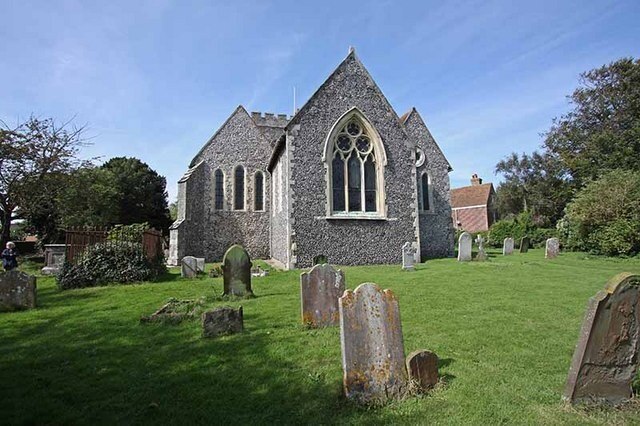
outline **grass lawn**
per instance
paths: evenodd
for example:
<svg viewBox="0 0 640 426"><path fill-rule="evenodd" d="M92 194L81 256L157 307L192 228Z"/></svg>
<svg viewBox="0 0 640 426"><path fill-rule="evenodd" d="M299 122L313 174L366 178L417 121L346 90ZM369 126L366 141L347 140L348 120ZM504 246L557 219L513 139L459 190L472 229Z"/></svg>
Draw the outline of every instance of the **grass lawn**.
<svg viewBox="0 0 640 426"><path fill-rule="evenodd" d="M469 424L524 423L531 424L640 423L640 404L632 403L620 409L571 408L561 403L561 395L588 298L601 289L609 278L622 271L640 273L640 259L618 260L567 253L554 260L545 261L542 249L505 257L494 253L489 262L460 264L453 259L434 260L417 266L416 272L402 272L399 266L344 267L348 289L366 281L394 290L399 299L406 353L422 348L435 351L440 358L441 385L433 392L375 409L361 409L342 399L339 329L307 330L300 326L299 271L279 272L252 281L256 298L239 302L214 301L222 292L222 278L182 279L175 268L162 282L59 291L52 278L38 277L38 310L0 314L0 424L111 424L216 423L259 424L348 423ZM209 295L212 305L244 306L246 333L215 339L202 339L199 320L177 325L139 324L140 316L150 314L171 298L193 299Z"/></svg>

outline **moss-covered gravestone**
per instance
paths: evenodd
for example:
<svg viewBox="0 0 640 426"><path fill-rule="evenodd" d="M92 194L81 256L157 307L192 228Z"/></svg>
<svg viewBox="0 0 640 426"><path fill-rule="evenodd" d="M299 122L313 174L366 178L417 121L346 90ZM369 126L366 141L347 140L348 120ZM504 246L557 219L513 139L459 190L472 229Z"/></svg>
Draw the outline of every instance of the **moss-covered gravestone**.
<svg viewBox="0 0 640 426"><path fill-rule="evenodd" d="M310 272L301 274L300 282L301 288L301 300L302 320L303 324L313 327L335 326L339 324L339 317L338 298L341 297L345 289L344 274L341 270L336 270L329 264L315 265Z"/></svg>
<svg viewBox="0 0 640 426"><path fill-rule="evenodd" d="M408 377L405 365L403 337L398 302L391 290L382 290L374 283L364 283L357 287L355 291L347 290L339 300L344 393L347 398L362 404L378 404L404 396L408 387Z"/></svg>
<svg viewBox="0 0 640 426"><path fill-rule="evenodd" d="M632 382L636 376L640 344L640 275L622 273L611 279L603 289L590 299L582 325L580 335L571 364L563 398L571 403L592 402L600 402L616 404L629 400L632 396Z"/></svg>
<svg viewBox="0 0 640 426"><path fill-rule="evenodd" d="M241 245L232 245L224 255L222 268L223 270L224 295L245 296L253 295L251 287L251 271L252 263L248 253Z"/></svg>
<svg viewBox="0 0 640 426"><path fill-rule="evenodd" d="M12 270L4 273L0 273L0 312L36 308L36 277L17 270Z"/></svg>
<svg viewBox="0 0 640 426"><path fill-rule="evenodd" d="M521 238L519 251L521 252L519 253L527 253L530 247L530 238L526 236Z"/></svg>

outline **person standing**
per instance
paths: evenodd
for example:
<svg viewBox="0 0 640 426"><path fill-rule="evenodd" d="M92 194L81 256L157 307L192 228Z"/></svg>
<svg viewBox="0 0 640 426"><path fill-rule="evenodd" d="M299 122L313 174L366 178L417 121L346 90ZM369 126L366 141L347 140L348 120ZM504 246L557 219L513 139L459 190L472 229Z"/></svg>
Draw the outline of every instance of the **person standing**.
<svg viewBox="0 0 640 426"><path fill-rule="evenodd" d="M18 253L15 249L15 244L12 242L7 242L6 247L2 252L1 256L4 270L7 271L17 268L18 265L17 260Z"/></svg>

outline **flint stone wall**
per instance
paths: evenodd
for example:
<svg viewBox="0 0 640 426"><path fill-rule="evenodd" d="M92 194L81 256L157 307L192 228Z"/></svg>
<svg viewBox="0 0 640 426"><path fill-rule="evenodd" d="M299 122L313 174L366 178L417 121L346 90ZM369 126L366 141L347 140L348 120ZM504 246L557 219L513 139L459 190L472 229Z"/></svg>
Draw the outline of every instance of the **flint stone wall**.
<svg viewBox="0 0 640 426"><path fill-rule="evenodd" d="M4 273L0 272L0 312L28 309L36 307L36 277L17 270L13 270Z"/></svg>

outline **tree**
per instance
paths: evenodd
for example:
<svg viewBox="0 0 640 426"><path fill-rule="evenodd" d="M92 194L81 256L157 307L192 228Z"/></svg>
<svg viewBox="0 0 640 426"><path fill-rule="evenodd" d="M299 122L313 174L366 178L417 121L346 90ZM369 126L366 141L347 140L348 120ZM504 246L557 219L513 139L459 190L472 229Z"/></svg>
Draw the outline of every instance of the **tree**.
<svg viewBox="0 0 640 426"><path fill-rule="evenodd" d="M580 187L589 180L597 178L610 170L619 169L640 171L640 60L624 58L615 62L582 74L579 81L580 85L570 97L573 108L569 113L555 120L550 130L546 135L544 145L549 152L558 156L571 175L576 187Z"/></svg>
<svg viewBox="0 0 640 426"><path fill-rule="evenodd" d="M498 210L501 217L507 217L525 211L530 212L538 223L545 224L554 223L562 217L564 208L571 196L571 189L566 172L558 158L551 154L534 151L531 155L514 153L502 160L496 165L495 172L504 174L505 182L499 185L497 189Z"/></svg>
<svg viewBox="0 0 640 426"><path fill-rule="evenodd" d="M11 221L17 218L16 212L18 208L23 212L35 209L47 190L46 179L53 174L70 172L83 163L76 157L81 147L87 145L82 136L84 128L72 126L69 121L58 126L53 119L40 119L32 117L14 127L10 127L0 120L0 225L2 229L0 236L0 243L2 247L10 237Z"/></svg>
<svg viewBox="0 0 640 426"><path fill-rule="evenodd" d="M100 168L112 173L118 196L117 211L118 223L127 225L128 224L147 222L154 228L166 231L171 223L167 200L166 179L137 158L116 157L109 160Z"/></svg>

